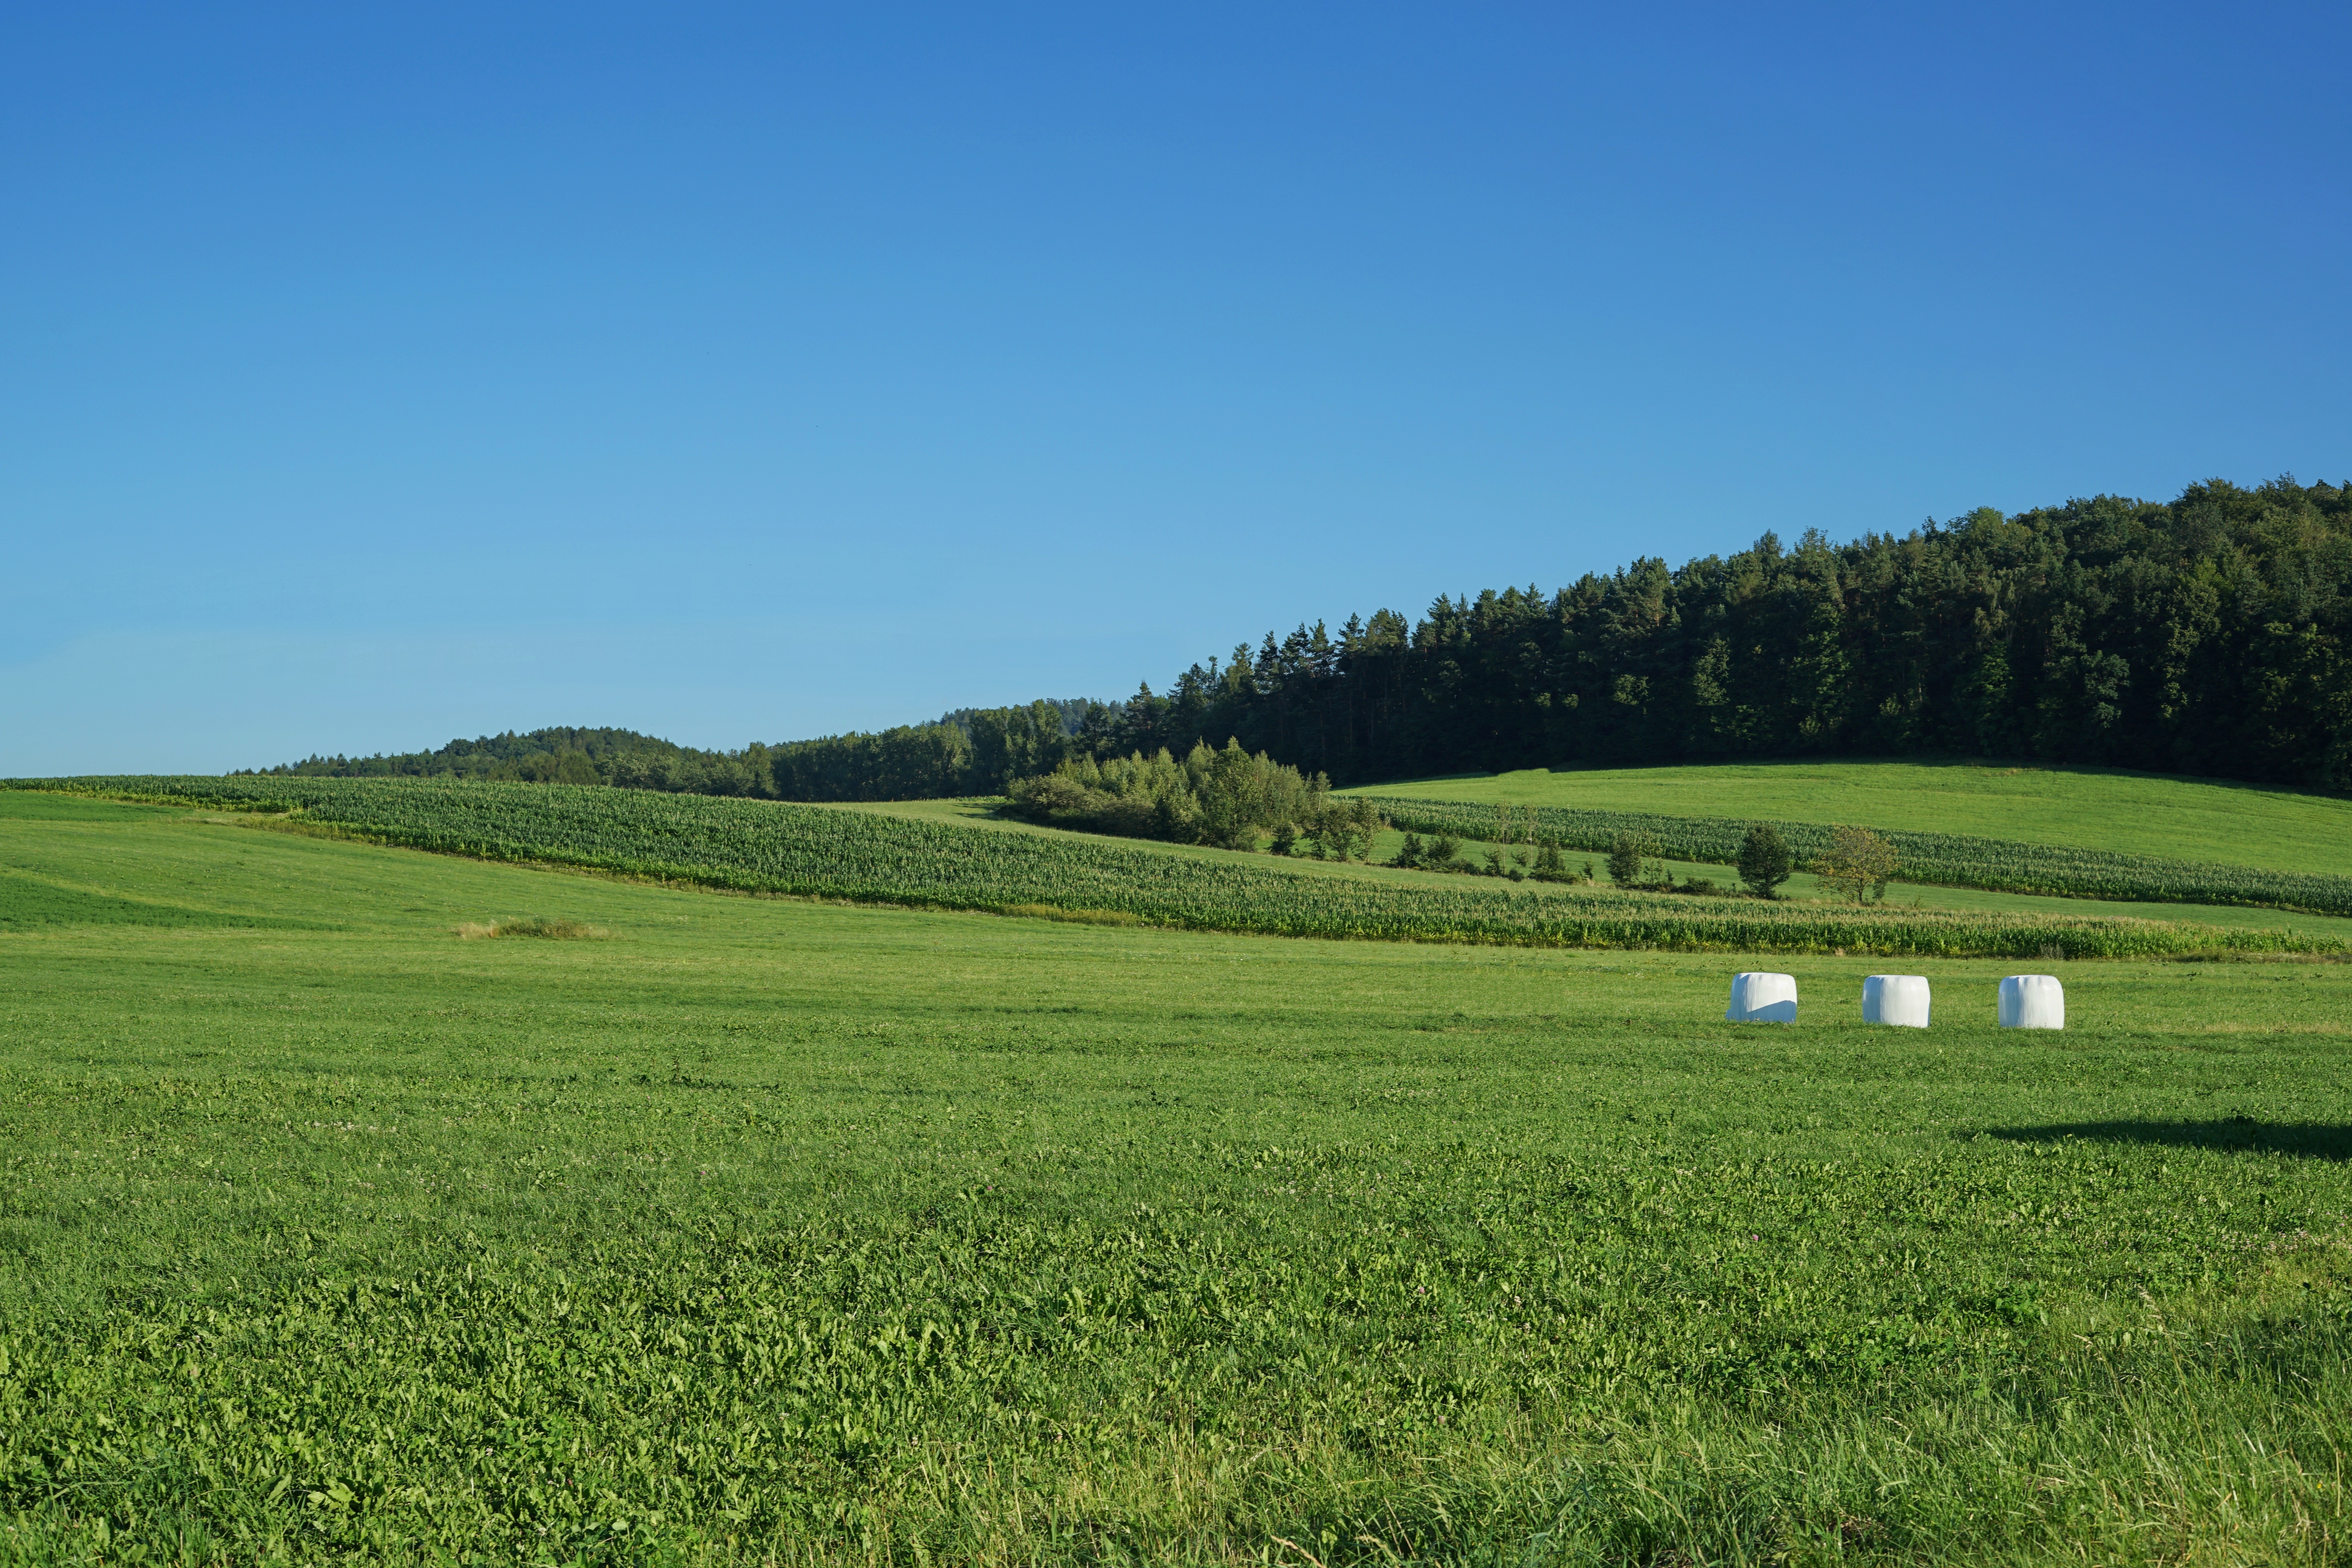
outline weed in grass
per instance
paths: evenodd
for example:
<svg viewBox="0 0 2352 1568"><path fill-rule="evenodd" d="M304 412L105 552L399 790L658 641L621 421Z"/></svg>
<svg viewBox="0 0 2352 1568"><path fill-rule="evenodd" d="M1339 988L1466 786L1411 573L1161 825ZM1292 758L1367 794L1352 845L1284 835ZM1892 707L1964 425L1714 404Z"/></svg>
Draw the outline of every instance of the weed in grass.
<svg viewBox="0 0 2352 1568"><path fill-rule="evenodd" d="M604 940L612 934L604 928L572 921L527 918L487 922L462 922L455 928L455 934L468 940L500 938L529 938L551 940Z"/></svg>

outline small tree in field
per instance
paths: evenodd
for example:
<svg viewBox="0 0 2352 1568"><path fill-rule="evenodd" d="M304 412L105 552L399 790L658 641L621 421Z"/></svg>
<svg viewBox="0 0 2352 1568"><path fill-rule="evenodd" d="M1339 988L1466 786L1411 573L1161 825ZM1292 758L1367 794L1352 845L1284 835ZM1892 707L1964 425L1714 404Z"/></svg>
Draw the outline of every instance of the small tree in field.
<svg viewBox="0 0 2352 1568"><path fill-rule="evenodd" d="M1776 889L1793 871L1793 856L1775 827L1763 822L1750 826L1738 852L1737 867L1742 883L1756 896L1769 900L1777 897Z"/></svg>
<svg viewBox="0 0 2352 1568"><path fill-rule="evenodd" d="M1646 838L1634 834L1622 833L1615 836L1608 858L1608 868L1612 881L1620 887L1635 887L1642 884L1646 861L1654 855L1654 848Z"/></svg>
<svg viewBox="0 0 2352 1568"><path fill-rule="evenodd" d="M1874 896L1883 899L1886 885L1899 867L1892 842L1864 827L1842 826L1834 829L1830 847L1815 863L1813 869L1825 882L1851 892L1858 903Z"/></svg>

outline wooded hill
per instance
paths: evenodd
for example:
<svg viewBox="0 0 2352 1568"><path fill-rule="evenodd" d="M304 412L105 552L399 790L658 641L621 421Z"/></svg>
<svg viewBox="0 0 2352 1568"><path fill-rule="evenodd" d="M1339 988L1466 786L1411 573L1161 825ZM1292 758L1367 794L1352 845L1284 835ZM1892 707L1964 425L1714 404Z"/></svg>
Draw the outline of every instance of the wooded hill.
<svg viewBox="0 0 2352 1568"><path fill-rule="evenodd" d="M1045 700L1019 708L959 710L930 723L728 752L698 750L627 730L556 727L451 742L433 752L355 757L315 755L299 763L239 773L278 777L422 777L505 782L600 784L674 793L820 801L926 798L999 791L1012 779L1050 771L1074 752L1068 713L1090 709L1110 713L1106 705Z"/></svg>
<svg viewBox="0 0 2352 1568"><path fill-rule="evenodd" d="M1118 717L1116 745L1183 748L1196 735L1226 739L1343 782L1558 765L1630 765L1786 756L1990 756L2352 789L2352 489L2279 480L2249 491L2219 480L2193 486L2169 505L2103 497L2005 517L1988 508L1956 521L1835 545L1811 531L1790 549L1769 532L1748 550L1669 567L1652 558L1547 595L1531 586L1435 602L1417 625L1388 610L1329 634L1321 624L1186 669L1165 696L1141 690Z"/></svg>
<svg viewBox="0 0 2352 1568"><path fill-rule="evenodd" d="M1324 622L1190 667L1162 694L1147 684L1124 703L1051 702L958 712L939 722L722 752L696 752L624 731L542 731L461 743L413 758L318 759L277 772L564 778L696 793L845 801L995 793L1076 755L1107 758L1227 741L1342 784L1538 766L1614 766L1798 756L1979 756L2114 766L2352 791L2352 488L2280 479L2248 490L2218 479L2191 487L2168 505L2105 496L2004 517L1995 510L1837 545L1811 530L1790 548L1769 532L1746 550L1671 567L1652 557L1547 595L1533 585L1435 601L1418 623L1386 608L1330 632Z"/></svg>

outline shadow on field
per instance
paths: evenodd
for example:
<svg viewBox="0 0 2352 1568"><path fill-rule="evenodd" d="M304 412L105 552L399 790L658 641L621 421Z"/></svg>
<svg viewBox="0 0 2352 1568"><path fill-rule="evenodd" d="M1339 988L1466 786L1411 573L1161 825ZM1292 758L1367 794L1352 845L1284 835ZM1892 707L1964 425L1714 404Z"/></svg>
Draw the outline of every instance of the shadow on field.
<svg viewBox="0 0 2352 1568"><path fill-rule="evenodd" d="M2165 1145L2229 1152L2278 1153L2336 1161L2352 1160L2352 1126L2315 1122L2273 1123L2235 1115L2228 1119L2195 1121L2120 1121L1985 1129L1989 1136L2022 1142L2053 1142L2067 1139Z"/></svg>

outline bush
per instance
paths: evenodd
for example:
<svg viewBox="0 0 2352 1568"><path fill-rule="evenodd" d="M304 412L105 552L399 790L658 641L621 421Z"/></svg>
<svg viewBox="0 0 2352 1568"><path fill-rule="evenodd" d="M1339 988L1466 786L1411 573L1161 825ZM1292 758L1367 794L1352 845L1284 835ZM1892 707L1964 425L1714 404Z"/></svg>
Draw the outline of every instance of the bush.
<svg viewBox="0 0 2352 1568"><path fill-rule="evenodd" d="M1376 835L1385 824L1370 797L1335 801L1318 789L1310 801L1302 824L1304 836L1310 841L1316 859L1328 856L1344 863L1354 858L1370 863L1371 849Z"/></svg>

